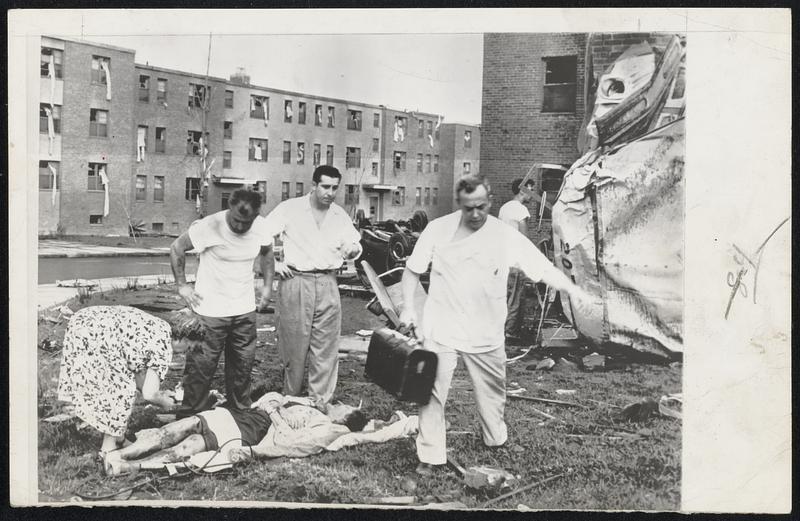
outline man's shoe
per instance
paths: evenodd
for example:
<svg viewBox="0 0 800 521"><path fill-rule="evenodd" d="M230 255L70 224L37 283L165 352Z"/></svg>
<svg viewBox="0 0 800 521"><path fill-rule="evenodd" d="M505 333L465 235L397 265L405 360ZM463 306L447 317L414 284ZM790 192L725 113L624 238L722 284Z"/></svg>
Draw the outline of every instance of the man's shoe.
<svg viewBox="0 0 800 521"><path fill-rule="evenodd" d="M416 467L415 472L422 476L431 476L435 474L438 470L444 467L444 465L435 465L422 462Z"/></svg>

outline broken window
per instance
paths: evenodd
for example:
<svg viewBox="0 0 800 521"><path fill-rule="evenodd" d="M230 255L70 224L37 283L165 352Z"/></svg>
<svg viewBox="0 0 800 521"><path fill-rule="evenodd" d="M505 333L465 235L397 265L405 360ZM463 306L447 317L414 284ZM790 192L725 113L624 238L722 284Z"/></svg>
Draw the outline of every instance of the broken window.
<svg viewBox="0 0 800 521"><path fill-rule="evenodd" d="M298 102L298 124L305 124L306 122L306 110L307 104L304 102Z"/></svg>
<svg viewBox="0 0 800 521"><path fill-rule="evenodd" d="M291 142L289 141L284 141L283 144L282 157L283 155L283 164L290 164L291 162Z"/></svg>
<svg viewBox="0 0 800 521"><path fill-rule="evenodd" d="M431 202L430 198L431 194L431 190L429 186L424 189L424 204L425 206L429 206Z"/></svg>
<svg viewBox="0 0 800 521"><path fill-rule="evenodd" d="M544 78L542 112L575 112L576 108L577 62L577 56L566 56L543 58L545 71Z"/></svg>
<svg viewBox="0 0 800 521"><path fill-rule="evenodd" d="M50 161L39 161L39 190L50 190L59 188L60 166L60 162Z"/></svg>
<svg viewBox="0 0 800 521"><path fill-rule="evenodd" d="M319 144L314 144L313 147L313 160L312 162L313 166L319 166L321 163L321 145Z"/></svg>
<svg viewBox="0 0 800 521"><path fill-rule="evenodd" d="M380 114L378 113L374 113L373 116L373 127L378 128L380 127Z"/></svg>
<svg viewBox="0 0 800 521"><path fill-rule="evenodd" d="M354 110L348 110L348 114L347 127L350 130L355 130L362 131L362 112Z"/></svg>
<svg viewBox="0 0 800 521"><path fill-rule="evenodd" d="M361 149L354 147L346 147L346 168L360 168L361 164Z"/></svg>
<svg viewBox="0 0 800 521"><path fill-rule="evenodd" d="M436 206L437 204L438 206L438 188L436 187L433 188L432 201L432 205Z"/></svg>
<svg viewBox="0 0 800 521"><path fill-rule="evenodd" d="M41 77L51 77L51 65L52 67L52 75L57 79L61 79L63 76L63 52L62 50L45 47L41 47L40 73Z"/></svg>
<svg viewBox="0 0 800 521"><path fill-rule="evenodd" d="M332 145L328 145L326 151L326 165L331 166L333 165L334 157L334 146Z"/></svg>
<svg viewBox="0 0 800 521"><path fill-rule="evenodd" d="M197 156L201 155L201 151L202 131L193 131L189 130L191 131L187 131L187 155L192 155ZM208 137L208 133L206 133L206 138Z"/></svg>
<svg viewBox="0 0 800 521"><path fill-rule="evenodd" d="M49 121L48 112L51 114L53 130L53 134L60 134L61 106L59 105L40 104L39 121L40 133L45 134L49 134Z"/></svg>
<svg viewBox="0 0 800 521"><path fill-rule="evenodd" d="M417 173L422 173L423 169L423 154L419 153L417 154L416 165L416 169Z"/></svg>
<svg viewBox="0 0 800 521"><path fill-rule="evenodd" d="M209 88L207 86L190 83L189 86L188 107L193 108L205 108L206 100Z"/></svg>
<svg viewBox="0 0 800 521"><path fill-rule="evenodd" d="M431 173L431 156L432 155L428 154L425 157L425 173Z"/></svg>
<svg viewBox="0 0 800 521"><path fill-rule="evenodd" d="M166 153L166 127L156 127L155 132L155 153Z"/></svg>
<svg viewBox="0 0 800 521"><path fill-rule="evenodd" d="M372 143L372 151L374 152L378 152L379 150L379 138L373 138Z"/></svg>
<svg viewBox="0 0 800 521"><path fill-rule="evenodd" d="M89 224L92 225L102 225L103 220L103 216L100 214L91 214L93 215L89 215Z"/></svg>
<svg viewBox="0 0 800 521"><path fill-rule="evenodd" d="M471 148L472 139L472 135L471 131L465 131L464 134L464 148Z"/></svg>
<svg viewBox="0 0 800 521"><path fill-rule="evenodd" d="M358 186L354 184L346 184L345 187L345 196L344 205L357 205L359 201L359 195Z"/></svg>
<svg viewBox="0 0 800 521"><path fill-rule="evenodd" d="M394 158L394 170L405 170L406 166L406 152L395 151L393 156Z"/></svg>
<svg viewBox="0 0 800 521"><path fill-rule="evenodd" d="M328 109L327 124L328 128L334 128L335 126L335 107L329 105Z"/></svg>
<svg viewBox="0 0 800 521"><path fill-rule="evenodd" d="M415 205L419 206L422 202L422 191L421 187L416 187L415 194Z"/></svg>
<svg viewBox="0 0 800 521"><path fill-rule="evenodd" d="M292 101L290 100L285 100L284 105L284 121L290 123L291 123L293 118L293 114Z"/></svg>
<svg viewBox="0 0 800 521"><path fill-rule="evenodd" d="M231 90L225 90L224 106L227 108L233 108L234 106L234 92Z"/></svg>
<svg viewBox="0 0 800 521"><path fill-rule="evenodd" d="M261 119L265 121L269 119L269 98L265 96L251 95L250 98L250 118Z"/></svg>
<svg viewBox="0 0 800 521"><path fill-rule="evenodd" d="M90 162L88 165L87 190L92 191L103 191L103 186L100 174L101 171L105 172L106 163L98 163Z"/></svg>
<svg viewBox="0 0 800 521"><path fill-rule="evenodd" d="M135 201L146 201L146 193L147 177L144 175L137 175L135 182Z"/></svg>
<svg viewBox="0 0 800 521"><path fill-rule="evenodd" d="M150 81L150 77L146 75L139 75L139 95L138 97L139 101L149 102Z"/></svg>
<svg viewBox="0 0 800 521"><path fill-rule="evenodd" d="M110 69L110 58L99 56L92 56L91 69L91 83L107 85L107 73Z"/></svg>
<svg viewBox="0 0 800 521"><path fill-rule="evenodd" d="M290 189L290 183L285 181L281 183L281 201L284 201L289 199Z"/></svg>
<svg viewBox="0 0 800 521"><path fill-rule="evenodd" d="M89 135L95 137L107 137L108 133L108 111L97 109L90 109L90 130Z"/></svg>
<svg viewBox="0 0 800 521"><path fill-rule="evenodd" d="M464 162L463 165L463 174L466 175L470 174L471 172L471 163L469 162Z"/></svg>
<svg viewBox="0 0 800 521"><path fill-rule="evenodd" d="M154 176L153 199L154 202L164 202L164 176Z"/></svg>
<svg viewBox="0 0 800 521"><path fill-rule="evenodd" d="M157 78L157 102L166 103L167 99L167 79L161 78Z"/></svg>
<svg viewBox="0 0 800 521"><path fill-rule="evenodd" d="M433 166L433 172L436 173L439 171L439 155L437 154L438 155L434 155Z"/></svg>
<svg viewBox="0 0 800 521"><path fill-rule="evenodd" d="M200 193L200 179L193 177L187 177L185 180L185 199L191 201L195 201Z"/></svg>
<svg viewBox="0 0 800 521"><path fill-rule="evenodd" d="M255 138L249 138L249 154L248 156L250 161L267 161L268 157L267 148L268 144L268 140Z"/></svg>
<svg viewBox="0 0 800 521"><path fill-rule="evenodd" d="M224 121L223 126L223 138L226 139L232 139L233 137L233 122L231 121Z"/></svg>
<svg viewBox="0 0 800 521"><path fill-rule="evenodd" d="M229 169L231 168L232 158L232 152L230 151L223 151L223 166L222 164L223 169Z"/></svg>
<svg viewBox="0 0 800 521"><path fill-rule="evenodd" d="M405 187L401 186L393 191L392 200L392 206L405 206Z"/></svg>
<svg viewBox="0 0 800 521"><path fill-rule="evenodd" d="M322 122L322 105L320 104L316 104L315 107L315 125L317 126L321 126Z"/></svg>
<svg viewBox="0 0 800 521"><path fill-rule="evenodd" d="M304 184L301 182L297 182L296 185L296 192L295 197L302 197L304 194Z"/></svg>

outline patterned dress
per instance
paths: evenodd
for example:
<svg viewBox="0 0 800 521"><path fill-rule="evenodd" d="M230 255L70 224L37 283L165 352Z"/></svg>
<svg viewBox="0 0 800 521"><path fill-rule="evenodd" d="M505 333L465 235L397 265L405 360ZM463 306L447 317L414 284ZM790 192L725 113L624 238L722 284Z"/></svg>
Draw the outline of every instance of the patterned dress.
<svg viewBox="0 0 800 521"><path fill-rule="evenodd" d="M91 306L80 310L70 319L64 340L58 391L58 399L74 404L76 415L91 426L105 434L120 436L124 434L135 400L137 388L135 378L136 373L148 368L154 370L162 381L166 374L172 357L170 324L135 308L120 306Z"/></svg>

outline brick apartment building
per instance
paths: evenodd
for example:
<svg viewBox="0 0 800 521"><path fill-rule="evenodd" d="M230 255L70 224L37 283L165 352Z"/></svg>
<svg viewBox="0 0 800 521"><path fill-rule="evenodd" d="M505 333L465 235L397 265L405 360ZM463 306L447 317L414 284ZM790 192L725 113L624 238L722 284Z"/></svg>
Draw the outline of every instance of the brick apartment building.
<svg viewBox="0 0 800 521"><path fill-rule="evenodd" d="M468 169L477 170L480 141L480 127L440 122L439 115L395 110L388 107L255 86L241 69L227 80L135 63L135 51L109 46L42 36L39 95L39 234L125 235L131 224L146 232L178 233L199 217L226 208L230 193L245 186L259 191L265 203L261 213L267 213L281 201L308 193L314 166L330 163L344 174L337 201L354 215L359 208L372 219L404 219L422 209L432 218L451 211L453 179ZM467 134L471 140L468 146L460 141Z"/></svg>
<svg viewBox="0 0 800 521"><path fill-rule="evenodd" d="M584 101L588 57L595 79L629 46L644 41L662 50L673 35L661 33L594 33L589 41L588 34L505 34L491 33L484 36L484 48L480 160L482 173L491 179L494 195L493 213L512 197L510 185L514 178L523 177L534 163L542 163L569 166L579 158L578 136L587 108ZM531 235L535 240L551 237L550 219L544 219L539 229L538 219L530 219ZM559 184L558 180L536 179L537 190L544 188L553 199ZM530 203L531 215L538 215L540 207L537 203Z"/></svg>

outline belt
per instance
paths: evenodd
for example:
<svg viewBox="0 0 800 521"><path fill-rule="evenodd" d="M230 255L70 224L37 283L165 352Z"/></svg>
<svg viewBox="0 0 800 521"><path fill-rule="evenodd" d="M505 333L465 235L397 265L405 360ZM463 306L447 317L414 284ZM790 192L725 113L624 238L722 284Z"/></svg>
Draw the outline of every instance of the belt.
<svg viewBox="0 0 800 521"><path fill-rule="evenodd" d="M332 274L336 273L339 269L324 269L302 270L297 269L293 266L289 265L288 267L293 271L297 273L304 274Z"/></svg>

